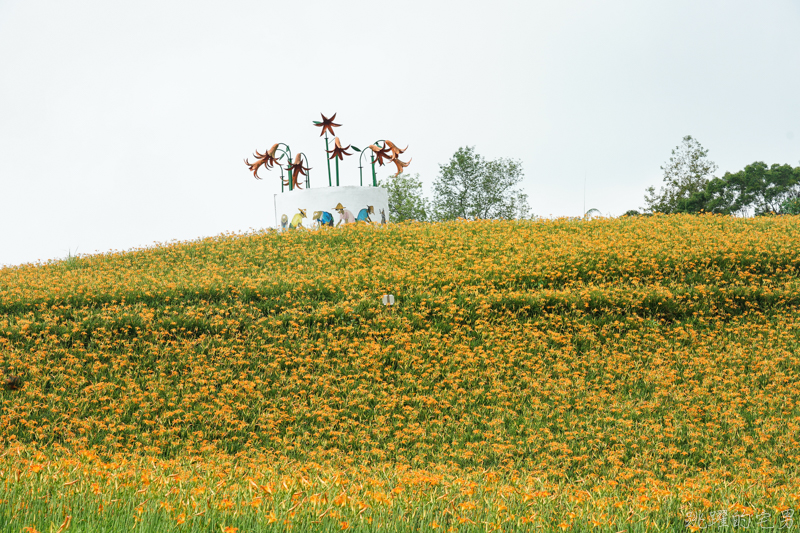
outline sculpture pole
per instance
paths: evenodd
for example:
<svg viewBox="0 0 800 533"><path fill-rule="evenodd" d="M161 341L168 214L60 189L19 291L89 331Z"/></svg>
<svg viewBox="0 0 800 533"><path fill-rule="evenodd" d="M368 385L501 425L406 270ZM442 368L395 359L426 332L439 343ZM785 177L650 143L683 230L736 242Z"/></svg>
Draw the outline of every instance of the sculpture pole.
<svg viewBox="0 0 800 533"><path fill-rule="evenodd" d="M293 183L291 165L292 161L290 149L288 145L284 143L278 143L286 148L281 149L283 157L287 157L287 169L289 189L291 192L293 189ZM283 191L283 178L282 180L282 193Z"/></svg>
<svg viewBox="0 0 800 533"><path fill-rule="evenodd" d="M293 191L296 184L298 189L303 189L302 185L299 181L300 176L305 175L305 187L310 189L310 169L307 156L300 151L294 161L289 146L284 143L276 143L263 154L256 151L254 155L257 159L251 164L248 159L244 160L256 179L261 179L257 173L260 167L269 169L276 164L280 167L281 177L281 191L285 192L285 186L288 185L289 191ZM350 145L343 147L339 137L335 135L333 128L342 126L333 122L337 114L333 114L330 118L321 115L322 121L313 121L314 125L322 128L321 136L325 138L329 187L333 187L330 159L335 157L336 187L340 186L339 160L352 154L346 151L351 148L360 153L359 162L359 170L360 184L363 188L363 163L361 159L365 153L360 148ZM401 149L389 140L380 140L368 146L373 151L370 155L370 165L372 172L372 186L377 187L378 183L375 164L382 166L387 162L395 163L397 170L396 176L403 172L410 162L402 162L398 156L408 149ZM330 149L328 133L334 136L334 148ZM284 169L282 161L286 157L286 168ZM286 169L287 177L283 177Z"/></svg>
<svg viewBox="0 0 800 533"><path fill-rule="evenodd" d="M331 174L330 161L326 156L327 162L327 166L329 181L329 187L333 186L332 185L331 178ZM327 132L325 134L326 152L328 152L329 148ZM338 179L338 170L337 172L337 181ZM338 186L338 181L337 184Z"/></svg>
<svg viewBox="0 0 800 533"><path fill-rule="evenodd" d="M324 134L326 146L326 154L330 152L328 134L334 135L333 127L339 127L342 125L334 123L336 112L329 118L321 114L322 121L313 121L314 125L322 128L320 136ZM332 186L331 179L331 172L329 160L328 159L327 165L329 180L329 187ZM337 187L338 185L338 170L337 172Z"/></svg>
<svg viewBox="0 0 800 533"><path fill-rule="evenodd" d="M383 160L388 158L387 152L386 141L384 140L379 140L368 146L372 153L370 155L370 162L372 173L372 183L373 187L378 187L375 165L377 161L380 165L384 165ZM366 153L366 149L362 152L359 161L359 165L361 180L361 184L363 187L363 177L361 169L363 168L361 164L361 158ZM380 152L377 160L375 156L376 150ZM379 143L384 143L383 147L379 146Z"/></svg>

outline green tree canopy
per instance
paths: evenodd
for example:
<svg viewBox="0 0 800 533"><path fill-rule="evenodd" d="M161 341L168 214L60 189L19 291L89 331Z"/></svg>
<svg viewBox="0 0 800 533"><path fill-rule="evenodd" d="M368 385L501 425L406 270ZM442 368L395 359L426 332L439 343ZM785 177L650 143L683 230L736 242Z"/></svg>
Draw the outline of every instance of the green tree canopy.
<svg viewBox="0 0 800 533"><path fill-rule="evenodd" d="M649 187L646 192L644 209L650 212L670 213L691 212L698 212L706 209L707 198L705 194L706 187L718 166L707 158L708 151L696 140L689 135L682 139L682 144L673 149L669 161L662 166L664 186L656 193L655 187Z"/></svg>
<svg viewBox="0 0 800 533"><path fill-rule="evenodd" d="M705 160L706 151L690 137L685 137L683 146L673 150L673 156L664 168L666 185L657 194L652 186L647 191L646 201L650 212L675 213L685 212L692 213L701 211L742 216L750 214L761 215L772 213L781 214L800 214L800 167L776 164L769 166L759 160L734 173L727 172L721 177L706 178L717 166Z"/></svg>
<svg viewBox="0 0 800 533"><path fill-rule="evenodd" d="M790 199L786 201L782 204L781 209L782 214L800 215L800 197L795 197L797 198Z"/></svg>
<svg viewBox="0 0 800 533"><path fill-rule="evenodd" d="M730 214L746 214L752 211L755 215L792 212L791 203L800 197L800 167L794 168L787 164L782 165L776 164L769 166L765 162L756 161L737 173L727 173L721 178L716 178L707 185L708 211Z"/></svg>
<svg viewBox="0 0 800 533"><path fill-rule="evenodd" d="M388 189L388 204L391 222L401 222L407 220L427 221L429 211L428 200L423 195L422 184L418 174L412 177L407 174L400 174L396 176L390 176L384 181L380 181L378 185Z"/></svg>
<svg viewBox="0 0 800 533"><path fill-rule="evenodd" d="M463 147L458 149L449 162L440 166L440 173L434 183L433 215L436 220L452 220L460 217L468 219L502 219L523 218L527 216L529 210L527 195L515 187L520 184L523 177L521 162L505 158L488 161L475 152L474 147Z"/></svg>

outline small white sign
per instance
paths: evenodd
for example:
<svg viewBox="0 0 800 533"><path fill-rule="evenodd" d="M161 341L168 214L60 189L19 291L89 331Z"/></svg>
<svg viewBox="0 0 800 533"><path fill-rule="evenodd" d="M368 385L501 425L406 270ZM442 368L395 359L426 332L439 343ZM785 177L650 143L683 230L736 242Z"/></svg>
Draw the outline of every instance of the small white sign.
<svg viewBox="0 0 800 533"><path fill-rule="evenodd" d="M390 306L394 305L395 301L394 295L388 294L387 295L383 295L382 300L383 305L387 305Z"/></svg>

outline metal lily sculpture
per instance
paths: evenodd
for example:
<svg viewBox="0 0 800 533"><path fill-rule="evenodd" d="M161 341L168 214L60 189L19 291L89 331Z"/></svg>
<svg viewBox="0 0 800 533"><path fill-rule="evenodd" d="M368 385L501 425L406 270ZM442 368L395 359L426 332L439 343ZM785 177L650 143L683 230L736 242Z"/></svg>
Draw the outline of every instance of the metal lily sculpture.
<svg viewBox="0 0 800 533"><path fill-rule="evenodd" d="M260 167L263 166L269 171L277 161L275 154L279 144L275 144L263 154L259 153L256 149L254 156L256 158L255 162L251 164L248 159L243 160L249 167L249 169L253 172L255 179L261 179L257 173Z"/></svg>
<svg viewBox="0 0 800 533"><path fill-rule="evenodd" d="M341 124L334 124L333 120L337 117L335 112L329 119L321 113L319 114L322 118L322 122L315 120L313 125L318 126L323 129L319 134L320 137L325 136L325 151L329 152L328 139L328 133L329 131L335 138L337 134L333 133L333 128L337 128L341 127ZM329 157L328 160L328 187L331 187L331 162ZM337 180L336 185L340 185L338 181L339 176L338 171L336 175Z"/></svg>
<svg viewBox="0 0 800 533"><path fill-rule="evenodd" d="M345 146L347 147L342 147L339 137L334 137L334 148L331 150L326 150L327 153L331 154L328 160L335 159L336 179L336 185L339 186L339 161L343 160L343 156L348 155L346 156L353 155L345 150L351 149L351 145ZM355 151L360 151L357 147L352 147Z"/></svg>
<svg viewBox="0 0 800 533"><path fill-rule="evenodd" d="M377 186L377 179L375 165L377 162L379 166L384 166L386 162L394 162L397 168L397 172L394 176L399 175L409 164L411 160L404 162L397 157L406 151L408 147L401 150L395 144L388 140L378 140L368 146L372 153L370 156L370 161L372 172L373 186ZM361 182L363 187L363 176L361 160L366 152L366 149L362 154L359 160L359 165Z"/></svg>
<svg viewBox="0 0 800 533"><path fill-rule="evenodd" d="M257 150L253 156L257 159L251 164L247 158L244 161L253 173L256 179L261 179L256 172L262 167L270 170L273 166L277 166L281 172L281 190L284 191L284 187L288 186L290 191L296 188L301 190L302 186L298 176L305 176L305 187L310 188L310 167L308 167L308 159L304 153L299 153L292 159L290 147L284 143L276 143L262 155ZM284 177L284 166L280 160L285 160L286 171L287 175ZM305 159L305 166L302 164Z"/></svg>
<svg viewBox="0 0 800 533"><path fill-rule="evenodd" d="M322 128L320 136L325 136L326 150L328 157L328 164L329 186L332 184L330 160L335 159L336 183L339 187L339 161L343 161L343 156L351 154L345 150L351 149L361 154L359 158L359 167L360 183L363 187L363 157L368 152L353 145L342 147L340 139L335 133L333 128L342 126L334 122L336 113L329 118L321 113L322 121L312 121L316 126ZM378 186L375 165L383 166L388 162L394 162L398 170L395 176L400 174L411 161L403 162L397 157L408 149L399 149L393 142L386 140L378 140L368 146L370 152L370 165L372 170L373 186ZM328 133L334 137L334 148L330 149Z"/></svg>
<svg viewBox="0 0 800 533"><path fill-rule="evenodd" d="M290 191L294 188L302 189L301 188L298 177L302 175L306 177L306 188L309 188L309 175L310 167L302 165L303 164L303 158L308 166L308 161L304 153L298 153L295 157L293 162L288 165L289 180L293 181L291 186L290 184Z"/></svg>
<svg viewBox="0 0 800 533"><path fill-rule="evenodd" d="M310 169L305 153L299 153L293 158L289 146L284 143L277 143L263 153L255 151L255 161L251 164L248 159L243 160L256 179L261 179L257 172L262 168L269 170L276 166L280 169L281 175L282 193L287 185L290 190L301 189L303 184L300 177L305 176L305 188L310 188ZM332 178L330 160L335 160L336 180L336 186L340 185L339 161L343 161L345 156L352 156L350 149L360 153L359 162L360 180L363 187L363 170L362 159L367 151L352 145L343 146L333 129L343 126L334 122L336 113L329 118L321 114L322 121L313 121L314 125L321 128L320 136L324 136L329 183L329 187L333 185ZM400 174L411 161L403 162L397 157L408 149L399 149L393 142L386 140L378 140L368 146L370 152L370 163L372 170L373 186L377 186L377 179L375 165L383 166L388 162L394 163L398 169L395 176ZM328 134L332 136L334 145L331 150Z"/></svg>

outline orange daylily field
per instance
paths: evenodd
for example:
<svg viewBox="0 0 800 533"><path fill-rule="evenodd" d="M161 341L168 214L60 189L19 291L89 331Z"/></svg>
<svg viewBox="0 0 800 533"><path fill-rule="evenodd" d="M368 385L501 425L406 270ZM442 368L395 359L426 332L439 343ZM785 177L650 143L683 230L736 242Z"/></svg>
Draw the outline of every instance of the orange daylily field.
<svg viewBox="0 0 800 533"><path fill-rule="evenodd" d="M363 226L282 233L267 231L0 269L0 372L7 384L0 391L0 532L191 531L234 533L270 531L695 531L700 529L793 530L800 503L800 358L800 217L734 218L708 215L642 217L592 220L496 221L394 224L385 229ZM384 293L396 296L393 309L380 304Z"/></svg>

